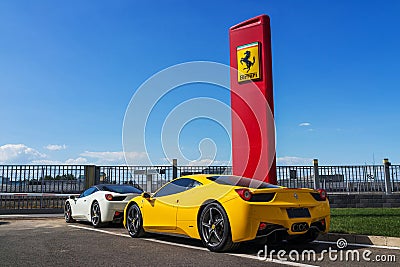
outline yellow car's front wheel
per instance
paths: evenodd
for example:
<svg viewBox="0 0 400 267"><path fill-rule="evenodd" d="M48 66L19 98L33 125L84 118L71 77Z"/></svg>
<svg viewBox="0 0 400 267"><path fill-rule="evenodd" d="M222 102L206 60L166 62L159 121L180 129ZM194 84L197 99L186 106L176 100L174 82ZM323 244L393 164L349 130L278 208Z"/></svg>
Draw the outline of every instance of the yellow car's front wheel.
<svg viewBox="0 0 400 267"><path fill-rule="evenodd" d="M139 207L136 203L132 205L128 208L127 214L127 218L126 225L129 235L134 238L144 236L145 232L143 228L143 220L141 212Z"/></svg>
<svg viewBox="0 0 400 267"><path fill-rule="evenodd" d="M231 236L230 224L227 216L225 211L221 205L217 203L210 203L202 210L201 215L199 221L199 226L200 236L203 243L209 250L216 252L232 250L238 247L239 243L233 243Z"/></svg>

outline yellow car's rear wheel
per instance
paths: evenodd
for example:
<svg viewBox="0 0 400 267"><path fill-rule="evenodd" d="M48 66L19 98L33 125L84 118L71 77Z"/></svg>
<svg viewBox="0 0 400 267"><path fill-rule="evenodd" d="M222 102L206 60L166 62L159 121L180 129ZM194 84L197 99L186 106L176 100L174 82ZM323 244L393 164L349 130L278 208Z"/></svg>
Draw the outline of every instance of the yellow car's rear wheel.
<svg viewBox="0 0 400 267"><path fill-rule="evenodd" d="M210 250L215 252L231 250L237 247L239 245L232 242L231 234L230 225L228 218L225 211L221 205L217 203L210 203L202 210L201 215L199 221L199 228L201 239L204 245Z"/></svg>

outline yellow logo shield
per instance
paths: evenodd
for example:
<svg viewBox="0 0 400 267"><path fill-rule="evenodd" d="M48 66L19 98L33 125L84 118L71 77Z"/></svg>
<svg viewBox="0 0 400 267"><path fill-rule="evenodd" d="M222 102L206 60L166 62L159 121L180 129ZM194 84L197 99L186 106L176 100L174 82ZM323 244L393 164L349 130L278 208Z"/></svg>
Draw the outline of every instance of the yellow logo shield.
<svg viewBox="0 0 400 267"><path fill-rule="evenodd" d="M242 82L244 81L260 79L261 78L260 67L260 57L259 42L252 43L240 46L237 47L237 54L238 76L238 82Z"/></svg>

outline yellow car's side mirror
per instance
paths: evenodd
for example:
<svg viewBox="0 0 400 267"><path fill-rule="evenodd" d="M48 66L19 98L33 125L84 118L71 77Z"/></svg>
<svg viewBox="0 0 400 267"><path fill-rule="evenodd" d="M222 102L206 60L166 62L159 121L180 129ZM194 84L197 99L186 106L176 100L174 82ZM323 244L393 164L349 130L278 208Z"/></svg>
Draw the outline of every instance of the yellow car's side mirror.
<svg viewBox="0 0 400 267"><path fill-rule="evenodd" d="M147 200L150 200L151 196L150 193L146 192L143 192L141 196Z"/></svg>

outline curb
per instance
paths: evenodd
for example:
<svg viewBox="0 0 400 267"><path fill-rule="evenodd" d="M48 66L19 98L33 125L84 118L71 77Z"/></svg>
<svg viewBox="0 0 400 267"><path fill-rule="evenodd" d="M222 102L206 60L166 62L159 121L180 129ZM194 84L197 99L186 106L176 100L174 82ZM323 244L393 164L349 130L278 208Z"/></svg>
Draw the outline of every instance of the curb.
<svg viewBox="0 0 400 267"><path fill-rule="evenodd" d="M45 208L39 209L41 208L36 208L34 209L0 209L0 215L18 215L16 216L25 215L36 215L55 214L62 214L64 213L64 209L62 208Z"/></svg>
<svg viewBox="0 0 400 267"><path fill-rule="evenodd" d="M349 243L364 245L368 246L372 245L376 246L380 246L395 247L400 248L400 238L398 237L375 236L365 235L339 234L341 233L327 233L327 234L319 236L318 241L323 241L336 242L338 239L343 238Z"/></svg>
<svg viewBox="0 0 400 267"><path fill-rule="evenodd" d="M39 219L58 218L63 218L64 216L64 214L3 214L5 215L0 215L0 220L12 219L13 220L20 220Z"/></svg>

